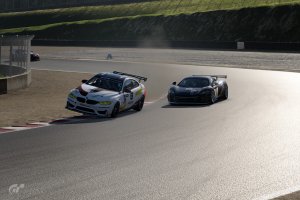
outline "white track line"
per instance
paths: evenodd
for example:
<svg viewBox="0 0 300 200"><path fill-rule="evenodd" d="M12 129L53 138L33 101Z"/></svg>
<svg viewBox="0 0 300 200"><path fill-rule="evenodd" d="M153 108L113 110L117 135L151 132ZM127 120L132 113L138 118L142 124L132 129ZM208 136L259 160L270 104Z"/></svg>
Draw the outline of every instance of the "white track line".
<svg viewBox="0 0 300 200"><path fill-rule="evenodd" d="M45 59L54 60L61 60L78 61L85 61L100 62L104 62L121 63L138 64L157 64L162 65L160 64L165 64L170 65L177 64L179 63L171 63L173 62L167 63L151 62L149 61L145 62L141 61L137 61L115 60L98 59L92 58L75 58L53 57L45 57Z"/></svg>
<svg viewBox="0 0 300 200"><path fill-rule="evenodd" d="M67 72L76 73L91 74L95 74L97 73L87 72L76 71L66 70L59 70L49 69L45 69L31 68L33 70L42 71L46 71L61 72Z"/></svg>
<svg viewBox="0 0 300 200"><path fill-rule="evenodd" d="M48 126L51 124L44 122L33 122L35 123L30 123L27 125L36 125L41 127Z"/></svg>
<svg viewBox="0 0 300 200"><path fill-rule="evenodd" d="M1 127L4 129L14 131L20 131L25 130L32 129L32 127L27 127L23 126L25 127Z"/></svg>

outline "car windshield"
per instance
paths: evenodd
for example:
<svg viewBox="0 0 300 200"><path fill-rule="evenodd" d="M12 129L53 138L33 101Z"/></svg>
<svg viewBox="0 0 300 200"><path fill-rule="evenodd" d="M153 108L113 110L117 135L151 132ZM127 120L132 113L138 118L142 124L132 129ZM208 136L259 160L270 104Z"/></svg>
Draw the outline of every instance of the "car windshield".
<svg viewBox="0 0 300 200"><path fill-rule="evenodd" d="M100 88L104 89L109 90L120 92L122 90L123 82L122 80L118 79L111 78L109 77L100 76L96 76L86 82L86 84Z"/></svg>
<svg viewBox="0 0 300 200"><path fill-rule="evenodd" d="M208 78L187 78L183 80L178 84L178 86L188 88L200 88L209 86L209 82Z"/></svg>

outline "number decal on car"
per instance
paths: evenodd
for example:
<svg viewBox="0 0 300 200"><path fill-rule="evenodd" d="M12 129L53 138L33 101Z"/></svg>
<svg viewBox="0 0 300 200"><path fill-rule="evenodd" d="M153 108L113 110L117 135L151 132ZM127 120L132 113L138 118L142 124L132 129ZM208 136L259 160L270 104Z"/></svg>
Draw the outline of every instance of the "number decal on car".
<svg viewBox="0 0 300 200"><path fill-rule="evenodd" d="M130 99L133 100L133 93L130 93Z"/></svg>

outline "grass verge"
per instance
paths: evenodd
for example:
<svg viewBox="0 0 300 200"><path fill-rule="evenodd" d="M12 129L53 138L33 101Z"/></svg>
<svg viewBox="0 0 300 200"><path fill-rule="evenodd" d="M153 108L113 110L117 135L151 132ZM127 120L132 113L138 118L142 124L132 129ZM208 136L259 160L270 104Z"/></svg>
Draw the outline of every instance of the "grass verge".
<svg viewBox="0 0 300 200"><path fill-rule="evenodd" d="M171 16L151 14L144 16L138 16L120 17L105 19L86 20L73 22L67 22L24 28L19 28L0 30L0 34L34 34L36 39L69 40L134 40L152 40L191 41L197 40L204 41L250 41L295 42L299 42L300 28L300 5L290 5L271 7L246 8L238 10L221 10L202 13L171 15Z"/></svg>
<svg viewBox="0 0 300 200"><path fill-rule="evenodd" d="M55 9L32 11L25 12L7 13L0 14L0 29L6 29L26 27L34 27L60 23L65 24L69 22L83 21L83 23L89 23L89 20L98 20L118 18L126 18L132 16L159 15L166 15L164 16L183 14L190 14L198 12L202 12L218 10L227 10L265 6L276 6L280 5L300 3L300 0L246 0L248 1L240 0L191 0L187 1L181 0L157 0L159 1L154 1L135 3L131 3L115 5L90 6L69 8Z"/></svg>

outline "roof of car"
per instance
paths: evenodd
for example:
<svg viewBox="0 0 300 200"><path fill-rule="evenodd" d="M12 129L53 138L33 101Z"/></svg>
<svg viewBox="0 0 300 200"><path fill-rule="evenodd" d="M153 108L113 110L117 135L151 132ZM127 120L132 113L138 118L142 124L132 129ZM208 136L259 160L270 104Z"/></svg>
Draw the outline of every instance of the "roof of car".
<svg viewBox="0 0 300 200"><path fill-rule="evenodd" d="M212 79L212 77L210 76L197 75L193 75L191 76L185 77L185 79L188 78L203 78Z"/></svg>
<svg viewBox="0 0 300 200"><path fill-rule="evenodd" d="M98 74L96 75L98 75L110 78L118 79L123 81L128 78L134 79L136 79L128 76L122 75L121 75L110 72L103 72Z"/></svg>

